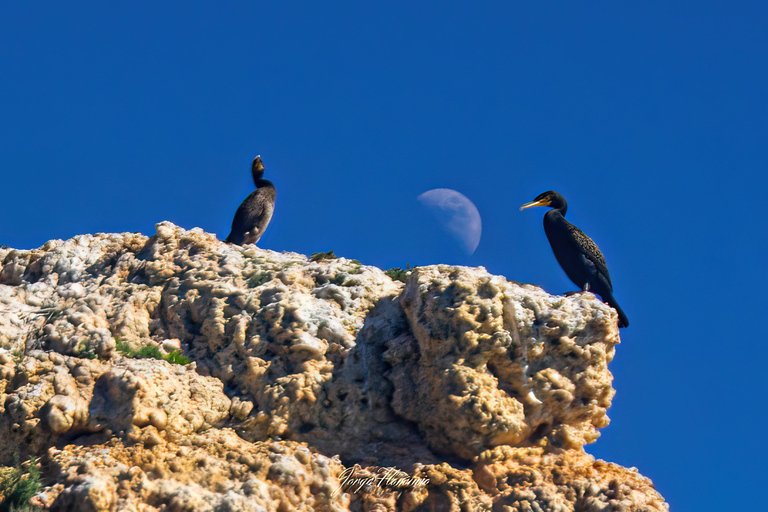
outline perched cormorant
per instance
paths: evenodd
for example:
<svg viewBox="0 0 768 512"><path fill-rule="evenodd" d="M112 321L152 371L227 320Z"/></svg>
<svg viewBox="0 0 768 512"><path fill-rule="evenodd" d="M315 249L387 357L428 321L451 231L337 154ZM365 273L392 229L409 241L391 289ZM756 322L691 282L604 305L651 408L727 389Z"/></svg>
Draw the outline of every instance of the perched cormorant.
<svg viewBox="0 0 768 512"><path fill-rule="evenodd" d="M536 206L548 206L552 208L545 214L543 223L545 232L557 261L570 279L584 291L590 291L600 296L603 301L615 309L619 315L619 327L628 327L629 321L613 296L613 290L611 281L604 257L595 243L578 228L564 219L567 209L567 204L562 195L553 191L548 191L538 195L532 202L521 205L520 210Z"/></svg>
<svg viewBox="0 0 768 512"><path fill-rule="evenodd" d="M261 238L272 217L276 195L276 190L272 182L262 178L265 168L259 155L252 162L252 176L257 190L251 193L241 204L237 210L232 223L231 231L225 242L239 245L255 243Z"/></svg>

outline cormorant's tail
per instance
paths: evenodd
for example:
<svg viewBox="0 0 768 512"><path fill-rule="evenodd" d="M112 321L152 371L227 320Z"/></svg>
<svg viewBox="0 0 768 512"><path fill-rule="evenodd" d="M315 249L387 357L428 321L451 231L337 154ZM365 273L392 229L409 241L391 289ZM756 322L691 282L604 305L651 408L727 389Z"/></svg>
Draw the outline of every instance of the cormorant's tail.
<svg viewBox="0 0 768 512"><path fill-rule="evenodd" d="M629 322L626 315L619 305L614 297L609 294L605 294L608 296L604 298L606 303L612 307L617 311L619 319L619 327L621 328L629 326Z"/></svg>

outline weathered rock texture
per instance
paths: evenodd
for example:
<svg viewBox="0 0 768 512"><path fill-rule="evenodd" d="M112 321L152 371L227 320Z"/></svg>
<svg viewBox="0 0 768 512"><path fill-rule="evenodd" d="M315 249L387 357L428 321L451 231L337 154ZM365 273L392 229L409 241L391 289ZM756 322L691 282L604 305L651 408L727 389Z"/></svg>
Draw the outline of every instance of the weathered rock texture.
<svg viewBox="0 0 768 512"><path fill-rule="evenodd" d="M459 510L549 511L668 510L651 482L634 471L591 458L581 447L597 439L613 395L608 364L619 341L616 313L587 292L569 297L550 296L539 288L488 274L484 269L441 266L417 268L403 285L376 268L342 258L312 262L302 255L227 245L199 230L186 231L164 221L151 238L136 234L104 234L51 241L35 251L0 250L0 436L0 464L12 465L15 457L39 457L47 488L34 499L54 510L122 511ZM179 347L192 362L186 365L125 357L122 353L154 344L162 354Z"/></svg>

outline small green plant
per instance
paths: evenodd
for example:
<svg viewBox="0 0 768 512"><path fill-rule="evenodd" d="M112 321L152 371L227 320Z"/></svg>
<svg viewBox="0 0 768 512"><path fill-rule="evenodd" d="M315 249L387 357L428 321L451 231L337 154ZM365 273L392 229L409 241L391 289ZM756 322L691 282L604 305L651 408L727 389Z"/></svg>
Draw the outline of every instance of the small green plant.
<svg viewBox="0 0 768 512"><path fill-rule="evenodd" d="M348 273L351 274L362 274L363 272L362 265L359 261L355 260L351 260L352 266L348 269Z"/></svg>
<svg viewBox="0 0 768 512"><path fill-rule="evenodd" d="M21 348L16 348L11 352L14 362L17 366L20 365L23 360L24 356L24 352Z"/></svg>
<svg viewBox="0 0 768 512"><path fill-rule="evenodd" d="M76 352L77 356L82 358L93 359L97 359L98 357L94 349L89 344Z"/></svg>
<svg viewBox="0 0 768 512"><path fill-rule="evenodd" d="M332 284L339 285L343 285L347 277L347 275L343 273L338 273L332 278L328 281Z"/></svg>
<svg viewBox="0 0 768 512"><path fill-rule="evenodd" d="M145 345L138 349L133 357L141 359L147 358L158 359L164 359L163 353L160 351L159 347L149 344L151 345Z"/></svg>
<svg viewBox="0 0 768 512"><path fill-rule="evenodd" d="M310 260L314 262L318 262L324 260L338 259L336 255L335 255L333 249L327 252L323 252L313 253L310 256Z"/></svg>
<svg viewBox="0 0 768 512"><path fill-rule="evenodd" d="M389 269L384 272L387 275L393 280L402 281L400 282L405 282L408 272L400 267L394 267Z"/></svg>
<svg viewBox="0 0 768 512"><path fill-rule="evenodd" d="M406 279L417 266L411 267L409 262L406 265L406 270L401 267L394 267L387 270L384 273L394 280L405 282Z"/></svg>
<svg viewBox="0 0 768 512"><path fill-rule="evenodd" d="M141 359L148 358L164 360L172 364L177 364L184 365L188 364L192 361L183 355L180 350L174 350L169 353L164 355L160 349L154 345L145 345L138 349L134 349L129 343L123 342L120 338L116 338L116 350L120 353L127 357Z"/></svg>
<svg viewBox="0 0 768 512"><path fill-rule="evenodd" d="M88 340L80 340L74 348L74 352L78 357L90 359L95 359L98 357L96 353L95 348L92 343Z"/></svg>
<svg viewBox="0 0 768 512"><path fill-rule="evenodd" d="M129 344L124 342L118 337L115 338L116 344L116 350L123 355L127 357L134 357L135 353L135 349Z"/></svg>
<svg viewBox="0 0 768 512"><path fill-rule="evenodd" d="M165 356L165 360L170 363L173 364L187 365L187 364L191 363L191 360L185 356L178 350L173 350Z"/></svg>
<svg viewBox="0 0 768 512"><path fill-rule="evenodd" d="M248 288L254 288L259 286L267 282L272 278L272 274L269 272L264 271L253 274L249 279L248 282Z"/></svg>
<svg viewBox="0 0 768 512"><path fill-rule="evenodd" d="M18 461L18 451L15 455L16 462L15 467L4 475L0 481L0 495L2 495L2 502L0 502L0 512L28 510L28 511L41 510L39 507L34 507L29 504L30 499L36 494L42 490L41 476L40 470L37 466L37 459L32 457L29 461L29 469L24 471Z"/></svg>

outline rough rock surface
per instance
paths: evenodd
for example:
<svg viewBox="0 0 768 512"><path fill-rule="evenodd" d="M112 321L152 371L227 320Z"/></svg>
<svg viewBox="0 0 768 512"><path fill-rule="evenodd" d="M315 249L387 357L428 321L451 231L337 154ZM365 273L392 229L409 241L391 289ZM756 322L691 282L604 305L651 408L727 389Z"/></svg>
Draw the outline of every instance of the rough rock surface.
<svg viewBox="0 0 768 512"><path fill-rule="evenodd" d="M50 241L35 251L0 250L0 465L38 456L46 488L33 499L51 510L117 511L464 510L545 511L669 510L650 482L635 471L591 458L582 448L597 439L613 395L608 365L619 342L616 313L588 292L565 298L473 268L440 265L415 269L404 283L392 280L382 270L342 258L313 261L302 255L227 245L199 229L187 231L163 221L152 238L130 233L89 235ZM192 362L178 365L160 359L127 357L143 347L158 357L177 348Z"/></svg>

